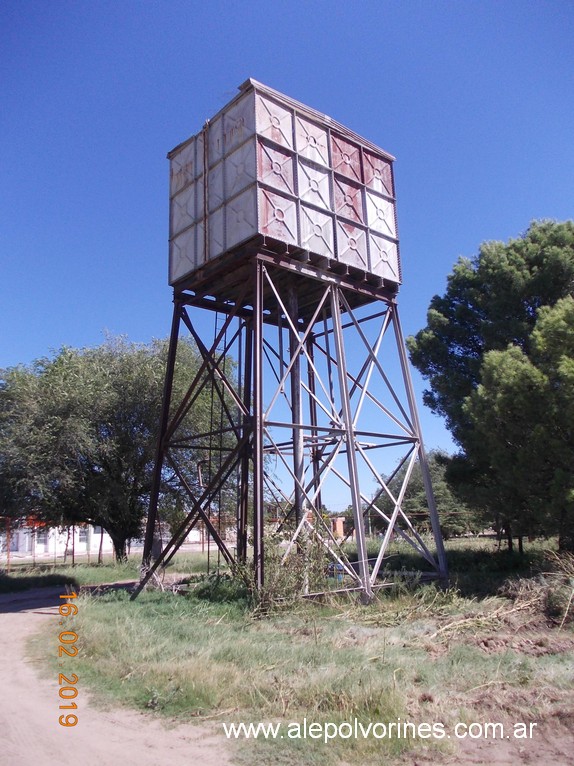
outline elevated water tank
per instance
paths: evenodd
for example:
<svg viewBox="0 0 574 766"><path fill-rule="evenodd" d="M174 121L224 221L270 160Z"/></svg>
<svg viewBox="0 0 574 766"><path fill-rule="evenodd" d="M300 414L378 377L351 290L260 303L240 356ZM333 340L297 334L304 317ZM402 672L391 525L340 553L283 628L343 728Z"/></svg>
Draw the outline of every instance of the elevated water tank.
<svg viewBox="0 0 574 766"><path fill-rule="evenodd" d="M170 231L169 284L183 286L194 279L194 273L216 259L223 263L247 243L264 242L283 247L286 253L304 253L328 270L349 267L355 274L373 275L397 290L401 278L396 221L392 156L326 116L252 79L240 86L239 94L205 125L203 129L170 152Z"/></svg>

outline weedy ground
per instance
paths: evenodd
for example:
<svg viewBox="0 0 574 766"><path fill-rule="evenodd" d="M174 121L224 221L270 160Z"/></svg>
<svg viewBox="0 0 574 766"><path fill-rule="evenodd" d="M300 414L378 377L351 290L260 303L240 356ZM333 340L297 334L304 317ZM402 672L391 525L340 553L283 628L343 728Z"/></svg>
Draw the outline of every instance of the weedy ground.
<svg viewBox="0 0 574 766"><path fill-rule="evenodd" d="M183 594L168 590L145 591L132 603L124 590L82 596L69 629L77 632L80 652L69 667L94 691L96 701L126 705L164 715L178 721L201 720L225 721L342 722L356 718L365 723L380 721L442 722L448 727L458 721L543 721L555 718L574 721L573 607L574 559L536 548L518 559L494 548L492 541L480 543L456 541L449 546L452 576L449 590L411 581L380 590L374 603L362 607L353 596L329 596L321 602L274 598L272 593L256 606L248 600L244 588L224 578L192 580ZM328 745L312 740L247 741L236 752L237 763L329 764L403 762L406 753L427 753L437 760L454 746L448 742L397 738L378 740L372 738L333 740ZM199 560L176 561L176 570L198 571Z"/></svg>
<svg viewBox="0 0 574 766"><path fill-rule="evenodd" d="M66 585L76 587L124 581L138 581L140 576L141 556L132 555L125 563L117 563L112 556L105 556L102 564L87 563L84 557L78 557L76 565L60 561L56 564L48 562L40 562L33 564L26 562L13 563L9 572L0 570L0 593L5 593L21 591L36 587ZM183 554L177 558L177 569L180 574L203 572L206 568L206 556L201 554Z"/></svg>

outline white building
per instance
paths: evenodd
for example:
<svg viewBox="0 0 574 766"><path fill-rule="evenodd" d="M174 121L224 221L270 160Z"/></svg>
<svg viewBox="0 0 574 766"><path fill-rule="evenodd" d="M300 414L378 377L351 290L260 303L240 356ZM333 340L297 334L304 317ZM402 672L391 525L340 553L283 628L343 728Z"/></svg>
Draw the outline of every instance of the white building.
<svg viewBox="0 0 574 766"><path fill-rule="evenodd" d="M56 560L75 556L98 555L101 550L102 555L113 553L113 545L110 537L100 526L84 525L77 525L62 529L37 525L31 526L22 525L0 533L0 563L5 562L9 555L12 560L27 558L47 560L51 559Z"/></svg>

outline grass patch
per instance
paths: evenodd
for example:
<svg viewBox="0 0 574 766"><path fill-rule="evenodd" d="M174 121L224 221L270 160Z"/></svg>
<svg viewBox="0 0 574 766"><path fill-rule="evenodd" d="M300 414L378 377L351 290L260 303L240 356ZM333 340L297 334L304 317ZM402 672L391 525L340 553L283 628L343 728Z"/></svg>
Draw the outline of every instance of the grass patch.
<svg viewBox="0 0 574 766"><path fill-rule="evenodd" d="M361 723L442 722L448 728L458 721L531 721L572 709L574 630L568 617L574 559L548 560L537 547L519 559L495 548L492 541L466 541L466 546L448 541L453 579L466 586L441 590L437 585L398 581L380 592L369 607L361 606L354 595L326 596L322 602L275 601L263 609L251 606L244 590L226 576L196 578L206 562L190 557L174 563L173 570L195 576L193 587L184 595L147 589L132 603L124 590L78 597L79 613L66 622L78 635L79 656L69 660L63 671L74 672L104 706L113 703L156 713L178 721L295 722L341 723L358 719ZM434 759L453 742L396 737L380 739L335 739L328 744L311 739L247 740L238 743L237 762L257 766L271 763L322 766L357 763L363 766L404 763L423 749ZM50 638L55 658L57 637L51 627Z"/></svg>
<svg viewBox="0 0 574 766"><path fill-rule="evenodd" d="M300 609L274 613L257 620L242 603L215 603L194 597L182 597L169 593L145 592L132 604L127 593L117 592L98 597L83 597L78 601L79 613L69 625L78 635L79 657L71 660L68 667L104 701L111 697L118 703L159 712L173 718L188 720L227 711L225 720L261 721L266 720L341 722L356 717L363 721L389 721L407 717L406 701L395 672L400 652L398 645L390 644L383 649L384 640L378 630L355 624L353 617L332 606L302 605ZM326 763L351 751L364 760L373 747L380 754L380 743L333 742L328 748L319 743L294 741L270 742L263 750L295 752L299 763ZM385 752L395 756L412 746L408 739L387 742Z"/></svg>
<svg viewBox="0 0 574 766"><path fill-rule="evenodd" d="M556 540L537 540L532 543L526 543L522 554L516 550L510 552L493 537L480 537L478 538L457 538L446 541L445 546L449 571L450 586L459 590L464 596L482 598L496 594L509 577L530 577L548 570L548 553L556 551ZM414 551L408 543L398 539L390 544L381 569L381 578L390 579L394 573L424 573L433 571L431 564ZM381 542L372 539L368 541L367 551L369 558L375 559ZM357 561L356 544L349 543L344 546L350 561ZM430 551L436 556L436 549L430 537L425 541Z"/></svg>
<svg viewBox="0 0 574 766"><path fill-rule="evenodd" d="M78 563L73 566L68 563L17 564L12 567L10 573L0 572L0 592L6 593L41 587L69 584L77 587L125 581L137 581L140 577L141 556L134 555L124 563L118 563L110 556L101 564ZM196 574L206 571L206 555L199 553L188 553L175 556L169 566L161 573Z"/></svg>
<svg viewBox="0 0 574 766"><path fill-rule="evenodd" d="M515 720L537 720L571 697L574 684L571 660L574 638L570 628L552 633L545 624L535 642L532 625L541 615L529 594L478 599L465 597L455 589L444 591L433 585L399 585L381 593L370 607L360 606L354 598L330 598L328 603L290 603L287 607L270 609L263 617L255 615L244 599L209 601L192 591L186 596L147 590L133 603L125 591L78 598L79 613L69 624L78 634L79 656L69 661L69 666L106 706L112 701L185 721L215 718L219 721L256 722L262 721L340 723L358 719L366 726L372 722L444 722L447 727L471 715L471 720L498 720L511 713ZM275 763L329 766L346 762L370 766L403 762L409 751L449 749L449 742L397 738L383 739L335 739L328 744L311 740L249 740L239 743L238 763L262 764ZM524 647L540 650L529 654Z"/></svg>

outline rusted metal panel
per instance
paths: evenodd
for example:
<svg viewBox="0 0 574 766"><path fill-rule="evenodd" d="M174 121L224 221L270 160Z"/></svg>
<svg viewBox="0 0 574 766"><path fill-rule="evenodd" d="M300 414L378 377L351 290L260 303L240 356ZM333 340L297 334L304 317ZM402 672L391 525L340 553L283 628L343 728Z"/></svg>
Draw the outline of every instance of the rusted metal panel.
<svg viewBox="0 0 574 766"><path fill-rule="evenodd" d="M335 213L357 223L364 223L363 198L363 190L361 186L339 178L335 176L334 185Z"/></svg>
<svg viewBox="0 0 574 766"><path fill-rule="evenodd" d="M314 123L299 116L296 116L296 138L297 150L301 156L325 166L329 166L329 161L328 140L327 131Z"/></svg>
<svg viewBox="0 0 574 766"><path fill-rule="evenodd" d="M196 227L192 226L178 236L172 239L170 243L170 249L169 278L171 283L178 281L194 271L197 267L196 260Z"/></svg>
<svg viewBox="0 0 574 766"><path fill-rule="evenodd" d="M202 184L191 183L172 199L170 207L170 237L174 236L203 217L203 188Z"/></svg>
<svg viewBox="0 0 574 766"><path fill-rule="evenodd" d="M301 246L305 249L323 256L331 258L335 258L334 243L334 236L333 217L308 207L302 204L300 209L301 211Z"/></svg>
<svg viewBox="0 0 574 766"><path fill-rule="evenodd" d="M330 186L330 174L328 170L311 164L300 159L298 166L298 188L300 198L304 201L320 207L326 210L332 210Z"/></svg>
<svg viewBox="0 0 574 766"><path fill-rule="evenodd" d="M224 188L224 163L220 162L208 171L208 209L210 214L224 203L225 199Z"/></svg>
<svg viewBox="0 0 574 766"><path fill-rule="evenodd" d="M264 189L260 189L259 196L259 233L290 244L297 244L297 211L295 201Z"/></svg>
<svg viewBox="0 0 574 766"><path fill-rule="evenodd" d="M223 115L215 119L209 124L208 133L208 163L210 167L219 162L223 157L224 150L223 129Z"/></svg>
<svg viewBox="0 0 574 766"><path fill-rule="evenodd" d="M225 252L225 227L224 206L211 213L207 222L209 235L208 240L209 245L208 252L208 259L212 260Z"/></svg>
<svg viewBox="0 0 574 766"><path fill-rule="evenodd" d="M392 169L391 163L383 157L379 157L365 150L364 153L364 173L366 185L377 192L394 198L394 191Z"/></svg>
<svg viewBox="0 0 574 766"><path fill-rule="evenodd" d="M396 283L401 281L400 269L397 244L373 233L369 234L370 256L370 272Z"/></svg>
<svg viewBox="0 0 574 766"><path fill-rule="evenodd" d="M233 152L236 148L242 144L255 133L255 121L254 92L246 94L232 105L223 115L223 140L224 152L226 156Z"/></svg>
<svg viewBox="0 0 574 766"><path fill-rule="evenodd" d="M280 191L293 195L295 194L295 188L293 162L293 155L285 150L264 143L259 140L257 149L258 151L258 177L260 181Z"/></svg>
<svg viewBox="0 0 574 766"><path fill-rule="evenodd" d="M202 130L196 137L195 166L196 178L202 177L204 172L205 162L205 134Z"/></svg>
<svg viewBox="0 0 574 766"><path fill-rule="evenodd" d="M245 188L256 181L255 140L253 139L245 143L228 156L226 158L224 162L224 188L226 201L234 197Z"/></svg>
<svg viewBox="0 0 574 766"><path fill-rule="evenodd" d="M186 186L196 178L196 137L189 140L182 148L178 155L173 158L170 162L170 195L172 198L182 190Z"/></svg>
<svg viewBox="0 0 574 766"><path fill-rule="evenodd" d="M335 171L357 182L362 182L362 178L361 157L359 147L351 143L332 132L331 137L332 165Z"/></svg>
<svg viewBox="0 0 574 766"><path fill-rule="evenodd" d="M262 136L288 149L293 149L293 118L291 110L280 105L270 99L258 94L256 98L256 113L257 133Z"/></svg>
<svg viewBox="0 0 574 766"><path fill-rule="evenodd" d="M257 186L253 185L227 204L226 207L226 248L229 249L254 236L258 233L257 219Z"/></svg>
<svg viewBox="0 0 574 766"><path fill-rule="evenodd" d="M200 220L195 226L196 231L195 244L195 260L196 268L202 266L206 259L205 246L205 220Z"/></svg>
<svg viewBox="0 0 574 766"><path fill-rule="evenodd" d="M366 229L338 219L337 224L337 257L340 262L359 268L365 271L369 271L369 265L367 239L367 234Z"/></svg>

